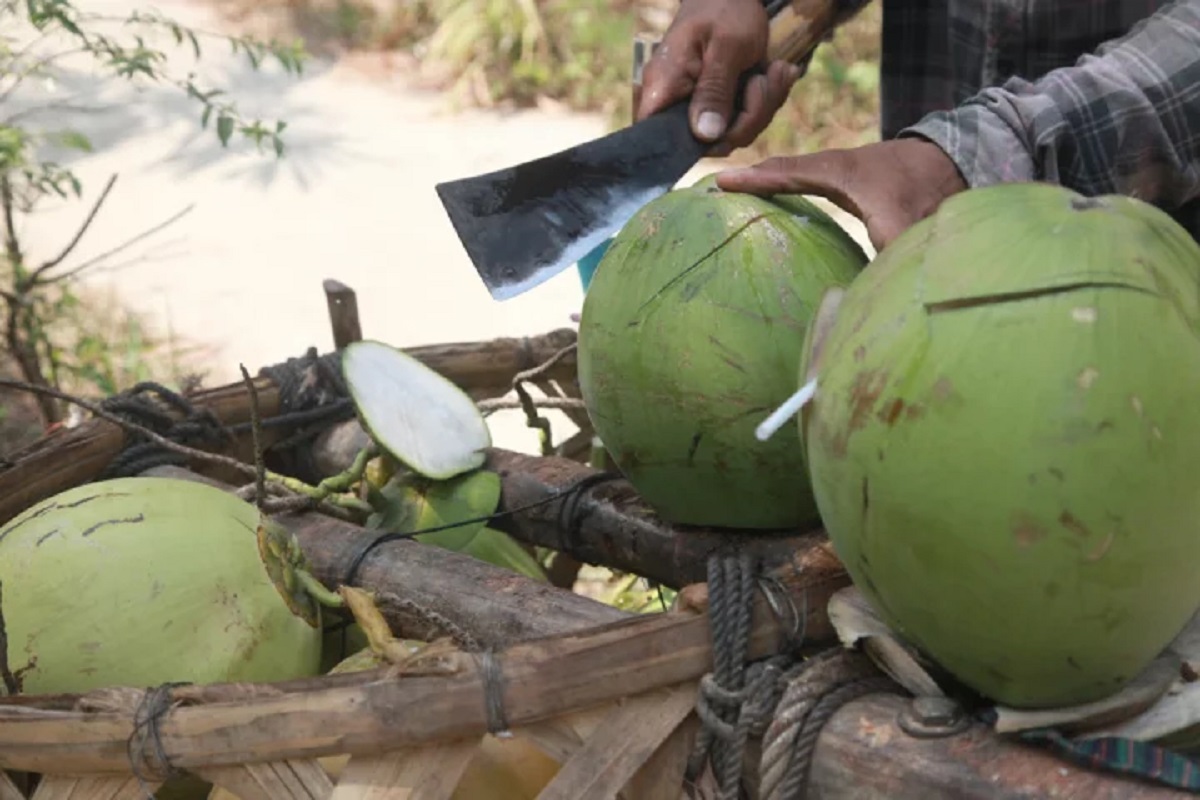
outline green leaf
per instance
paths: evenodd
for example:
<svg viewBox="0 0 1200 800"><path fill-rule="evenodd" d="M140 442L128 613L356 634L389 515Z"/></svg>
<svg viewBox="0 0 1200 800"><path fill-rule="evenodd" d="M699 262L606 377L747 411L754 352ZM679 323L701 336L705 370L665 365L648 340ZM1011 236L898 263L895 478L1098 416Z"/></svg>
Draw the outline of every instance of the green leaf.
<svg viewBox="0 0 1200 800"><path fill-rule="evenodd" d="M459 551L478 559L509 570L535 580L549 581L545 571L535 558L519 543L507 534L489 527L481 528L464 549Z"/></svg>
<svg viewBox="0 0 1200 800"><path fill-rule="evenodd" d="M383 501L375 504L377 512L368 519L367 527L395 532L409 532L450 525L458 527L413 537L420 541L458 551L468 544L473 537L487 522L486 518L494 512L500 498L500 479L494 472L477 470L445 481L431 481L407 472L396 475L379 491Z"/></svg>
<svg viewBox="0 0 1200 800"><path fill-rule="evenodd" d="M494 513L500 497L501 483L498 475L488 470L478 470L443 481L432 481L407 472L393 477L380 491L371 493L371 503L379 510L367 520L367 527L395 532L409 532L450 525L457 527L413 536L416 541L461 553L537 580L547 580L544 570L532 555L506 533L487 527L488 517Z"/></svg>
<svg viewBox="0 0 1200 800"><path fill-rule="evenodd" d="M227 114L221 113L218 118L217 125L217 133L222 146L227 146L234 129L234 119Z"/></svg>
<svg viewBox="0 0 1200 800"><path fill-rule="evenodd" d="M53 138L60 146L89 153L93 151L93 147L89 138L80 132L72 130L65 130L54 134Z"/></svg>

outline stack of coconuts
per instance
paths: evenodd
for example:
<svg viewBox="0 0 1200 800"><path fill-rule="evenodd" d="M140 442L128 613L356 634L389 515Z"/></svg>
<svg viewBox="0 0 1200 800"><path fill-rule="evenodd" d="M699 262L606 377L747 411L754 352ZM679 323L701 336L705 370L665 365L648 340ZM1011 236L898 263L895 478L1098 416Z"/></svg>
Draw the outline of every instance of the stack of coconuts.
<svg viewBox="0 0 1200 800"><path fill-rule="evenodd" d="M897 634L964 684L997 703L1019 708L1063 707L1110 696L1125 686L1173 640L1200 605L1200 247L1166 213L1125 196L1090 198L1047 184L1012 184L962 192L871 260L832 219L801 197L761 198L723 193L708 179L650 203L623 229L595 273L582 313L579 350L580 380L593 424L620 470L664 519L675 523L753 530L824 527L858 588ZM755 426L811 378L816 396L800 414L798 430L758 441Z"/></svg>

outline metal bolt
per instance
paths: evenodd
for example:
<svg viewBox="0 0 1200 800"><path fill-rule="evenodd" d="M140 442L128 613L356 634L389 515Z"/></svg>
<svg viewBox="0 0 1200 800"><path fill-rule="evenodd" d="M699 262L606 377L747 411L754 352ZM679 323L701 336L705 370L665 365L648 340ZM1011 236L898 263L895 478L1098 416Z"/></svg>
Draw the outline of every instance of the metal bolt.
<svg viewBox="0 0 1200 800"><path fill-rule="evenodd" d="M957 702L949 698L940 696L921 696L914 698L911 702L900 714L898 720L899 727L911 736L918 738L937 738L949 736L959 733L971 726L971 720Z"/></svg>
<svg viewBox="0 0 1200 800"><path fill-rule="evenodd" d="M962 711L958 704L949 698L932 696L924 696L913 699L913 710L917 720L926 725L943 726L950 725L956 722L961 715Z"/></svg>

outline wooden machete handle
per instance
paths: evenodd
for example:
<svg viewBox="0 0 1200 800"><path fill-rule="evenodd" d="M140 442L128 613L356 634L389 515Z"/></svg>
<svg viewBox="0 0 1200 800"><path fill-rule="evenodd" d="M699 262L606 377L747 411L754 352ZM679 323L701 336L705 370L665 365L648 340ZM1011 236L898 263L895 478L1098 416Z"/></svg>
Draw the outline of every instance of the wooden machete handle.
<svg viewBox="0 0 1200 800"><path fill-rule="evenodd" d="M784 60L797 64L802 63L832 32L839 20L839 0L792 0L781 3L777 0L764 0L769 15L769 35L766 61ZM640 103L642 69L660 42L640 36L633 39L633 66L631 78L632 108L635 113ZM760 65L741 76L738 92L739 101L744 90L745 83L750 77L763 71ZM776 11L772 10L776 5L783 5Z"/></svg>
<svg viewBox="0 0 1200 800"><path fill-rule="evenodd" d="M767 52L767 61L783 60L793 63L800 63L832 32L838 20L838 5L836 0L792 0L772 16L769 22L769 38Z"/></svg>

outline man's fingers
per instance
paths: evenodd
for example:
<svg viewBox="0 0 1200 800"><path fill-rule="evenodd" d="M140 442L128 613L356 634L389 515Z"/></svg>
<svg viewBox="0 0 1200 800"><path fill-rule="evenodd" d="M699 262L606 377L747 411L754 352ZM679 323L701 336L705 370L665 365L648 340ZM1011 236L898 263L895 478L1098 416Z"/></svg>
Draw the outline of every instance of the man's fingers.
<svg viewBox="0 0 1200 800"><path fill-rule="evenodd" d="M695 79L700 73L704 55L688 30L670 31L643 68L640 99L634 118L636 122L692 94L695 87ZM688 47L690 41L694 46Z"/></svg>
<svg viewBox="0 0 1200 800"><path fill-rule="evenodd" d="M721 143L731 150L750 144L768 125L775 110L771 105L771 91L768 75L756 75L747 82L742 101L743 107Z"/></svg>
<svg viewBox="0 0 1200 800"><path fill-rule="evenodd" d="M744 100L744 109L736 118L725 139L731 145L731 149L749 145L767 128L776 114L786 101L793 85L800 74L800 68L783 61L777 61L770 64L764 76L757 76L749 82Z"/></svg>
<svg viewBox="0 0 1200 800"><path fill-rule="evenodd" d="M772 109L772 115L786 102L794 85L804 74L807 66L801 66L782 61L775 61L769 65L767 74L768 80L768 107Z"/></svg>
<svg viewBox="0 0 1200 800"><path fill-rule="evenodd" d="M877 252L882 250L909 227L917 221L910 216L898 213L893 209L886 209L876 214L869 213L864 221L870 241Z"/></svg>
<svg viewBox="0 0 1200 800"><path fill-rule="evenodd" d="M827 184L834 171L828 163L830 151L805 156L769 158L753 166L725 171L718 174L717 183L723 190L757 194L786 193L797 193L820 189Z"/></svg>
<svg viewBox="0 0 1200 800"><path fill-rule="evenodd" d="M716 182L721 190L761 195L780 194L807 194L823 197L859 219L863 219L863 212L858 199L855 184L856 167L853 158L845 151L832 150L803 156L770 158L752 167L725 171L717 175Z"/></svg>
<svg viewBox="0 0 1200 800"><path fill-rule="evenodd" d="M749 66L741 66L744 56L740 43L716 33L706 47L700 73L697 78L690 109L691 122L694 134L703 141L715 142L726 134L734 106L735 94L741 70Z"/></svg>

